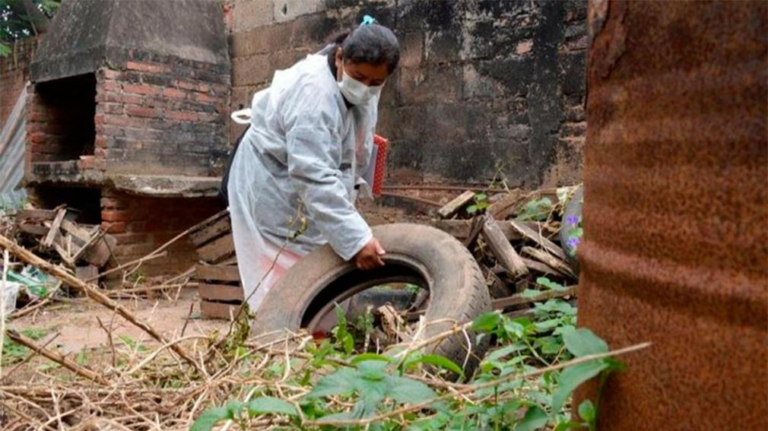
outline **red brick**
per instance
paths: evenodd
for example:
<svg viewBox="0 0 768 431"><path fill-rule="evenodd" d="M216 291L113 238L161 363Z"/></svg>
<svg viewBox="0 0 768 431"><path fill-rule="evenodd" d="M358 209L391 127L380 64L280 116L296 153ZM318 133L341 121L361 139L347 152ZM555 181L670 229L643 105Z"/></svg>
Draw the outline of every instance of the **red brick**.
<svg viewBox="0 0 768 431"><path fill-rule="evenodd" d="M213 102L217 101L217 99L208 95L209 94L201 93L197 93L194 98L198 101L207 103L209 102Z"/></svg>
<svg viewBox="0 0 768 431"><path fill-rule="evenodd" d="M170 71L168 67L163 65L159 65L143 63L129 61L126 65L126 69L146 72L157 73L162 73Z"/></svg>
<svg viewBox="0 0 768 431"><path fill-rule="evenodd" d="M182 99L186 97L187 96L187 92L180 90L172 88L167 88L162 92L163 96L169 97L171 98Z"/></svg>
<svg viewBox="0 0 768 431"><path fill-rule="evenodd" d="M34 144L45 144L48 140L48 135L47 135L43 133L33 133L29 135L29 141Z"/></svg>
<svg viewBox="0 0 768 431"><path fill-rule="evenodd" d="M104 209L106 210L102 210L101 215L102 221L114 222L121 221L125 221L129 219L129 212L120 210L110 210Z"/></svg>
<svg viewBox="0 0 768 431"><path fill-rule="evenodd" d="M127 106L125 109L127 115L135 117L139 117L150 118L157 117L157 113L155 109L146 107L134 106Z"/></svg>
<svg viewBox="0 0 768 431"><path fill-rule="evenodd" d="M106 197L102 197L100 200L100 204L103 209L121 209L125 208L125 201L118 199Z"/></svg>
<svg viewBox="0 0 768 431"><path fill-rule="evenodd" d="M124 233L126 230L126 222L110 222L102 221L101 226L102 230L108 231L111 234Z"/></svg>
<svg viewBox="0 0 768 431"><path fill-rule="evenodd" d="M95 147L102 148L106 148L107 146L107 140L106 136L99 136L97 135L94 142L95 146Z"/></svg>
<svg viewBox="0 0 768 431"><path fill-rule="evenodd" d="M193 112L183 111L172 111L167 113L166 114L166 118L173 120L184 121L188 121L192 122L198 120L198 114Z"/></svg>
<svg viewBox="0 0 768 431"><path fill-rule="evenodd" d="M123 89L126 93L137 94L152 95L156 95L160 93L159 89L148 85L144 85L124 84Z"/></svg>

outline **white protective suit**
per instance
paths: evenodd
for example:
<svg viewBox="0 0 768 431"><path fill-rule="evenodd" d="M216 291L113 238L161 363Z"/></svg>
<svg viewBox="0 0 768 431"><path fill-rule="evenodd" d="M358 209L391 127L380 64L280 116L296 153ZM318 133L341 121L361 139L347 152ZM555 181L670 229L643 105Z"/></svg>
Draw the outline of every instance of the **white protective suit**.
<svg viewBox="0 0 768 431"><path fill-rule="evenodd" d="M370 186L362 179L370 164L377 113L378 96L363 106L347 107L324 55L310 55L289 69L276 72L270 87L255 94L251 109L251 126L243 138L232 163L228 187L228 193L234 241L241 279L250 310L257 310L266 294L280 276L302 256L319 246L328 243L344 260L349 260L372 239L371 230L354 206L357 190L370 197ZM305 217L306 229L296 239L291 239L301 228Z"/></svg>

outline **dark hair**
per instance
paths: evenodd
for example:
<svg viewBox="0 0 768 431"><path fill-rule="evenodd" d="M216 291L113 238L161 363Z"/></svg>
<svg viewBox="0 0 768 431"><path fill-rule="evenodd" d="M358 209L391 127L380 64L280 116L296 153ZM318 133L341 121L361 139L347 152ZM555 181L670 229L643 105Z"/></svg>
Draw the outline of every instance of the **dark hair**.
<svg viewBox="0 0 768 431"><path fill-rule="evenodd" d="M378 24L372 23L373 24L362 25L350 31L337 36L335 40L335 45L342 47L342 57L355 63L386 64L390 73L394 71L399 63L400 55L399 44L395 35L391 30Z"/></svg>

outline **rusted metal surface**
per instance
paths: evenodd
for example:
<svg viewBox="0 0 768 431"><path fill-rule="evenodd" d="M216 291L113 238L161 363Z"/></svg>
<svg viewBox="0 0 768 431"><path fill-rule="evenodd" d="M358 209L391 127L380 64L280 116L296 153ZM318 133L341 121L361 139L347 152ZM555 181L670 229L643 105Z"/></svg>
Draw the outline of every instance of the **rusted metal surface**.
<svg viewBox="0 0 768 431"><path fill-rule="evenodd" d="M629 370L609 382L600 404L599 428L615 430L660 429L765 429L768 400L768 2L753 1L691 2L590 1L593 34L588 65L588 137L585 158L585 242L579 251L583 270L580 288L579 320L617 348L644 341L653 341L653 347L626 359ZM595 394L593 388L580 391L575 402Z"/></svg>

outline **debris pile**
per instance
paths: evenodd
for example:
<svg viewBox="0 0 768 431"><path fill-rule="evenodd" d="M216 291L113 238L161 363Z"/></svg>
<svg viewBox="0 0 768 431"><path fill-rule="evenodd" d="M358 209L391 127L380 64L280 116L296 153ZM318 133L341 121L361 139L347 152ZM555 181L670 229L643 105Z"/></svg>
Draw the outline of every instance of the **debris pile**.
<svg viewBox="0 0 768 431"><path fill-rule="evenodd" d="M488 192L466 191L436 211L439 218L432 221L432 225L449 233L461 241L472 251L483 271L492 297L494 309L520 308L524 305L553 298L576 297L575 285L578 269L575 253L582 234L580 209L581 187L575 186L525 193L517 189L503 192L490 196Z"/></svg>

